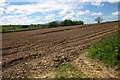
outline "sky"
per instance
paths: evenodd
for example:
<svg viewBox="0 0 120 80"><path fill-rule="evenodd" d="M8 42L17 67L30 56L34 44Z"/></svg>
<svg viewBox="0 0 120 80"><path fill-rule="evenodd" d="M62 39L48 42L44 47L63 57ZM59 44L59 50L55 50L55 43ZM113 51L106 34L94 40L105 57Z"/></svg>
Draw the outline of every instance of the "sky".
<svg viewBox="0 0 120 80"><path fill-rule="evenodd" d="M0 0L0 25L7 25L12 24L16 25L31 24L44 24L53 21L62 21L67 19L76 20L80 20L84 21L85 24L95 23L95 18L100 16L103 20L103 22L109 21L113 21L118 20L118 17L120 17L120 12L118 9L118 4L120 4L120 0Z"/></svg>

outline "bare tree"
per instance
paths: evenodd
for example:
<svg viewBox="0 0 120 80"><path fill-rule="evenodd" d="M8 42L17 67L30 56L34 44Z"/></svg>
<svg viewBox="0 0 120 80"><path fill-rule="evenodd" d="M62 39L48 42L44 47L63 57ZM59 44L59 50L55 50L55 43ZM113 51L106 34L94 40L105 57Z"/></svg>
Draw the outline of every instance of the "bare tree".
<svg viewBox="0 0 120 80"><path fill-rule="evenodd" d="M95 17L95 22L96 20L99 24L102 20L102 18L101 17L97 17L96 19Z"/></svg>

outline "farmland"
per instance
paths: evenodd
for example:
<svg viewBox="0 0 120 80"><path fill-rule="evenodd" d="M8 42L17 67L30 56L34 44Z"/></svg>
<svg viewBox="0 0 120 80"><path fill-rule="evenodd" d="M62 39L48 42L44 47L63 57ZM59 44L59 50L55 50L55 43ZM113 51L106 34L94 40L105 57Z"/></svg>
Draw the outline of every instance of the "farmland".
<svg viewBox="0 0 120 80"><path fill-rule="evenodd" d="M69 62L69 64L66 63L65 66L61 66L64 68L71 66L69 70L79 74L77 77L83 77L104 78L118 78L118 71L114 71L114 69L110 68L109 70L105 68L104 66L102 70L92 70L96 67L93 66L101 67L97 63L93 61L94 66L89 65L92 60L90 60L85 57L84 50L86 50L89 46L98 41L99 41L105 37L110 36L118 32L118 22L110 22L106 23L97 24L89 25L80 25L63 27L44 29L27 31L19 32L7 33L3 33L3 42L2 47L3 51L2 60L3 76L4 78L13 77L20 77L39 78L55 78L56 75L57 77L59 73L55 73L56 69L60 71L65 69L59 69L62 63ZM74 68L76 65L78 69Z"/></svg>
<svg viewBox="0 0 120 80"><path fill-rule="evenodd" d="M2 25L4 26L0 26L2 29L2 33L13 32L25 31L32 30L40 29L44 27L44 28L48 28L47 27L46 25ZM22 27L25 26L25 28Z"/></svg>

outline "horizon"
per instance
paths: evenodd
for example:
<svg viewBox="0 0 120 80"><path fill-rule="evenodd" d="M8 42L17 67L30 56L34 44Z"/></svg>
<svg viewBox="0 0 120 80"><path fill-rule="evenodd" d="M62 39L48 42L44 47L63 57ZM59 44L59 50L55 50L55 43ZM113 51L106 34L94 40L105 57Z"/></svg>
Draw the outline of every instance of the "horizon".
<svg viewBox="0 0 120 80"><path fill-rule="evenodd" d="M12 26L17 25L22 25L20 26L25 25L47 25L49 23L45 23L43 24L10 24L0 25L1 26L7 26L12 25L10 26L14 25ZM107 21L103 22L103 21L98 24L103 23L115 22L119 22L120 20L114 20L112 21ZM90 23L87 25L92 24L97 24L98 22L96 20L96 23ZM83 26L85 24L84 22ZM73 24L73 26L74 26L74 25Z"/></svg>
<svg viewBox="0 0 120 80"><path fill-rule="evenodd" d="M54 21L62 21L66 19L74 20L78 21L79 20L83 21L85 24L96 23L95 18L100 16L104 20L101 22L106 22L115 21L119 20L120 14L120 12L118 10L118 4L120 3L119 0L106 0L106 2L103 2L103 0L96 0L96 2L91 0L56 0L38 0L37 2L34 0L29 0L25 1L21 0L22 1L16 0L6 0L8 1L2 0L0 3L0 25L22 25L39 24L45 24Z"/></svg>

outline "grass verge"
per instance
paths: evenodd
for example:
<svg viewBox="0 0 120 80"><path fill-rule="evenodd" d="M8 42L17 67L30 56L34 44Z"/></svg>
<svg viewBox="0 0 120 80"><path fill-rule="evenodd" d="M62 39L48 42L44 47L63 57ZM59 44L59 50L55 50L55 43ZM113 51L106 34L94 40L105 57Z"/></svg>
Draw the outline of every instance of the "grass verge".
<svg viewBox="0 0 120 80"><path fill-rule="evenodd" d="M60 66L55 70L57 73L56 78L59 80L65 80L67 78L72 78L81 79L82 77L80 70L79 72L77 68L76 70L76 67L75 67L69 63L68 62L64 62L66 63L60 64Z"/></svg>
<svg viewBox="0 0 120 80"><path fill-rule="evenodd" d="M119 53L120 47L120 32L117 33L119 34L116 34L110 37L108 37L104 39L103 40L96 43L91 46L88 50L88 54L91 58L96 59L98 59L104 63L109 65L113 67L116 67L114 66L118 67L119 70L120 68L120 51Z"/></svg>

